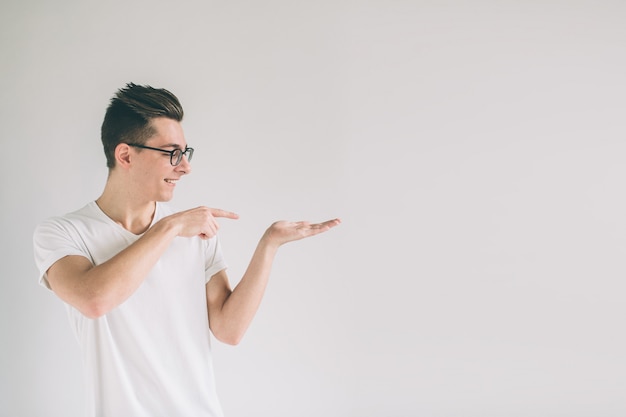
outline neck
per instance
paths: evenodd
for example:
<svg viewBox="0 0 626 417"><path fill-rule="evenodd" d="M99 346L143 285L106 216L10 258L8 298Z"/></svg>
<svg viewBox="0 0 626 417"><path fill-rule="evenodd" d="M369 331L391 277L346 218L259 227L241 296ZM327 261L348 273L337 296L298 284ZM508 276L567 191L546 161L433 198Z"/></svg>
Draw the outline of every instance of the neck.
<svg viewBox="0 0 626 417"><path fill-rule="evenodd" d="M137 194L123 188L112 185L110 177L102 194L96 201L101 210L114 221L132 233L137 234L142 234L149 228L152 222L156 208L156 201L142 201L137 199Z"/></svg>

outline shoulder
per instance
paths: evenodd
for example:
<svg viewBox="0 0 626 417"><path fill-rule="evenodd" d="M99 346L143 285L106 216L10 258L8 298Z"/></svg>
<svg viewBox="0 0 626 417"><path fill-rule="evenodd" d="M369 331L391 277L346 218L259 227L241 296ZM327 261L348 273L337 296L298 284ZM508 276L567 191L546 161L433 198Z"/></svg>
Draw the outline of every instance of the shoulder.
<svg viewBox="0 0 626 417"><path fill-rule="evenodd" d="M50 217L39 223L34 230L35 237L52 233L55 234L66 232L65 233L79 230L87 227L95 222L103 221L102 214L94 201L77 210L63 215Z"/></svg>

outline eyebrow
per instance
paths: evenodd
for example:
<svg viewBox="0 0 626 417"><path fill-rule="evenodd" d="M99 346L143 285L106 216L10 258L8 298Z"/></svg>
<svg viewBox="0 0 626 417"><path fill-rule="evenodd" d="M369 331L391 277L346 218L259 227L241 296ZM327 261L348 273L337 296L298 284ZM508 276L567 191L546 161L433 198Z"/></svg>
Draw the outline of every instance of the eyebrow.
<svg viewBox="0 0 626 417"><path fill-rule="evenodd" d="M170 147L178 149L184 149L178 144L165 144L165 145L158 146L164 148ZM188 144L186 144L185 147L186 149L188 146Z"/></svg>

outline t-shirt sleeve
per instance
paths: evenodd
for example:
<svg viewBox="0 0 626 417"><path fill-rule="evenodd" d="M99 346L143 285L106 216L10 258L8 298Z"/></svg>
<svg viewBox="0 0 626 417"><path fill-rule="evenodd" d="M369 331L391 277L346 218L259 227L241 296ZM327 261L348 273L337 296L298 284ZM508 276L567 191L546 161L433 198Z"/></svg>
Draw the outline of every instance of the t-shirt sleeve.
<svg viewBox="0 0 626 417"><path fill-rule="evenodd" d="M49 289L51 289L47 279L47 272L50 267L61 258L71 255L78 255L91 259L90 255L81 240L72 231L72 226L60 218L52 218L38 225L34 232L33 239L35 262L39 272L39 283Z"/></svg>
<svg viewBox="0 0 626 417"><path fill-rule="evenodd" d="M221 246L218 236L213 237L213 238L206 240L205 259L205 284L208 283L212 276L218 272L227 268L225 260L222 253Z"/></svg>

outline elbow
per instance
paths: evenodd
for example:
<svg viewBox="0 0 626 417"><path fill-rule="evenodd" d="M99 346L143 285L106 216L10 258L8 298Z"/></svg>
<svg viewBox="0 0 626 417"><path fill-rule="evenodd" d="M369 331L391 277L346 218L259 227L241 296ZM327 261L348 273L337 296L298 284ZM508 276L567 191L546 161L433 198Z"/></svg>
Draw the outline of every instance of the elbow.
<svg viewBox="0 0 626 417"><path fill-rule="evenodd" d="M229 331L225 329L211 329L213 334L217 340L228 345L235 346L239 344L243 338L244 332L233 331Z"/></svg>
<svg viewBox="0 0 626 417"><path fill-rule="evenodd" d="M221 342L228 345L232 346L236 346L239 344L239 340L233 339L217 339Z"/></svg>
<svg viewBox="0 0 626 417"><path fill-rule="evenodd" d="M92 299L88 300L85 300L81 305L75 306L83 315L90 319L97 319L105 315L109 312L114 308L111 304L99 299Z"/></svg>
<svg viewBox="0 0 626 417"><path fill-rule="evenodd" d="M97 306L85 306L79 309L79 311L86 317L90 319L97 319L105 315L108 312L104 309L100 308Z"/></svg>
<svg viewBox="0 0 626 417"><path fill-rule="evenodd" d="M77 308L84 316L90 319L97 319L105 315L109 311L98 304L89 304Z"/></svg>
<svg viewBox="0 0 626 417"><path fill-rule="evenodd" d="M233 346L237 346L241 341L243 339L243 335L239 336L232 337L222 339L221 341L226 344Z"/></svg>
<svg viewBox="0 0 626 417"><path fill-rule="evenodd" d="M52 291L63 301L89 319L96 319L103 316L115 307L110 298L96 293L82 291L69 291L61 289L57 289L56 286L51 286Z"/></svg>
<svg viewBox="0 0 626 417"><path fill-rule="evenodd" d="M231 335L226 335L216 336L216 337L219 341L228 345L235 346L236 346L240 343L243 338L243 334L239 335L240 334L233 334Z"/></svg>

